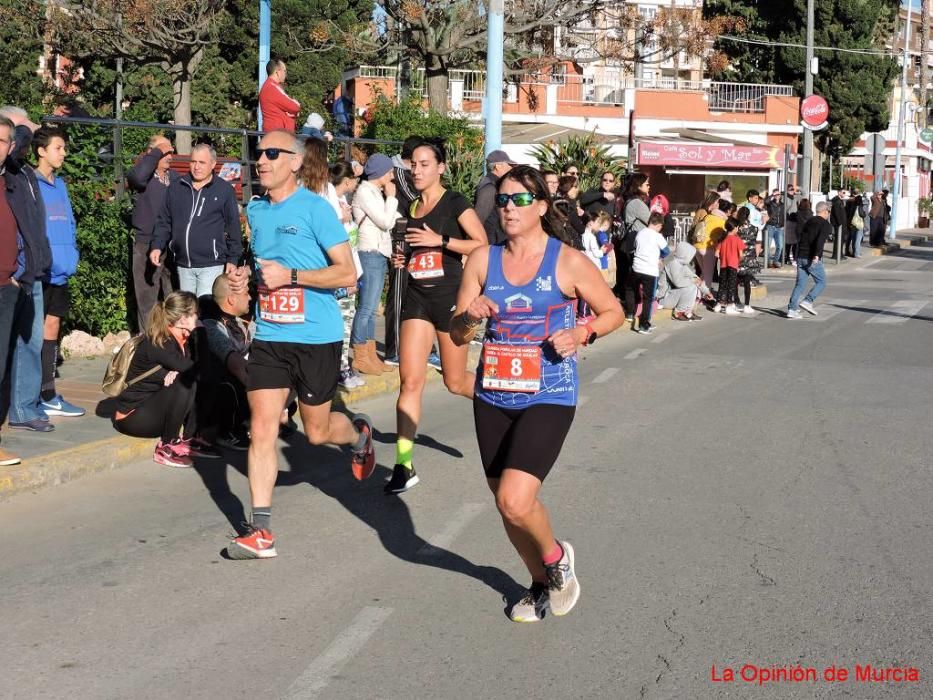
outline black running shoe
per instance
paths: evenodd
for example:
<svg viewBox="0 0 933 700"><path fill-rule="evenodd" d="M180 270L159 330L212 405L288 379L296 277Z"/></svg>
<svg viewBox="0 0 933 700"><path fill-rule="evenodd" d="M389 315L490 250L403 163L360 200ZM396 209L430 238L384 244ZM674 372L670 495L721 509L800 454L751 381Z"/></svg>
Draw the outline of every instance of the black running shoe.
<svg viewBox="0 0 933 700"><path fill-rule="evenodd" d="M385 494L400 494L405 492L418 484L419 479L414 468L408 468L400 464L395 464L392 477L385 485L384 490Z"/></svg>

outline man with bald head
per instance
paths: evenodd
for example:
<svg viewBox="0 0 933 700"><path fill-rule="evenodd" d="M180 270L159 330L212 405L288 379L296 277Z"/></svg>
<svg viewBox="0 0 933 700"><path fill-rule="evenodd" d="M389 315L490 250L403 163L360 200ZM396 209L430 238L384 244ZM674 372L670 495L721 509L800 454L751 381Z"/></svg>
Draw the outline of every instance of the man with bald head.
<svg viewBox="0 0 933 700"><path fill-rule="evenodd" d="M270 525L272 496L278 473L277 442L280 418L291 391L297 392L301 420L309 443L350 446L352 474L361 481L372 474L375 464L371 422L367 416L355 415L352 420L342 413L330 411L336 393L343 339L343 319L333 290L356 284L356 272L346 231L327 200L303 187L297 180L305 149L292 133L280 130L267 133L259 143L256 170L265 195L248 203L247 213L256 265L259 300L256 317L257 331L250 348L247 373L251 426L248 466L252 512L249 530L232 541L226 550L231 559L271 558L277 555Z"/></svg>
<svg viewBox="0 0 933 700"><path fill-rule="evenodd" d="M169 185L165 201L157 218L150 247L150 262L157 267L162 265L164 252L170 248L173 252L180 289L194 294L198 297L211 294L214 281L221 273L235 270L243 251L239 210L234 188L230 183L214 175L217 158L214 148L207 144L198 144L191 151L189 172Z"/></svg>
<svg viewBox="0 0 933 700"><path fill-rule="evenodd" d="M170 166L174 149L170 139L160 134L152 137L148 144L146 153L140 157L126 175L129 188L135 192L132 225L134 236L133 259L133 278L137 309L138 330L144 330L149 313L159 298L167 296L172 290L172 278L166 266L157 267L149 261L149 251L156 219L163 206L169 184L178 178L178 174L171 171Z"/></svg>

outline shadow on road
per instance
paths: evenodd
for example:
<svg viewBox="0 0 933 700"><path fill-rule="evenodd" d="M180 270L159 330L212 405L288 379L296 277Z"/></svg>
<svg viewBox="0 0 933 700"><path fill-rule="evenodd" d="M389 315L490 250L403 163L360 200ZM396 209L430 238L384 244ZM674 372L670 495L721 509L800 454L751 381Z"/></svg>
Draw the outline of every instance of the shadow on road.
<svg viewBox="0 0 933 700"><path fill-rule="evenodd" d="M279 470L276 487L307 483L338 502L352 514L375 531L386 551L404 561L417 565L434 567L471 577L495 590L509 603L519 598L525 589L507 573L496 567L478 565L454 552L431 545L416 532L409 508L402 497L385 495L382 490L383 483L392 474L388 468L378 465L375 474L363 483L355 481L349 470L349 451L309 445L301 432L287 440L283 450L284 464L292 468L287 471ZM230 489L228 481L228 465L245 476L247 472L246 452L225 452L226 465L219 460L195 459L195 467L214 503L238 533L242 534L243 523L247 520L244 505ZM446 453L462 456L458 451L448 448ZM431 441L419 443L432 446L441 444Z"/></svg>

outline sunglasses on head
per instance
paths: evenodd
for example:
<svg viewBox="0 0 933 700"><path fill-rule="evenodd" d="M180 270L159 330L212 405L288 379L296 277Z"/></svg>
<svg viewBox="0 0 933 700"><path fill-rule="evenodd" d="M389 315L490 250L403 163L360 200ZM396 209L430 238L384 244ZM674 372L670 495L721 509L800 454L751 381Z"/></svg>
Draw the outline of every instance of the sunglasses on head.
<svg viewBox="0 0 933 700"><path fill-rule="evenodd" d="M263 149L257 149L257 159L265 155L268 160L273 161L277 159L281 153L291 154L295 154L295 151L282 148L267 148Z"/></svg>
<svg viewBox="0 0 933 700"><path fill-rule="evenodd" d="M510 200L518 207L525 207L530 205L538 198L534 193L528 192L519 192L510 195L502 193L495 195L495 203L498 208L505 208Z"/></svg>

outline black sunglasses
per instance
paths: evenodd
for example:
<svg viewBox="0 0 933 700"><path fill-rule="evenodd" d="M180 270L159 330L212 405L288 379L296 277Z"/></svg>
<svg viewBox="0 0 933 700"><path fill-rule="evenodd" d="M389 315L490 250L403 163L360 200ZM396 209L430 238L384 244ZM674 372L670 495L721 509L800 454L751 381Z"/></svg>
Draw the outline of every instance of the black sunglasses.
<svg viewBox="0 0 933 700"><path fill-rule="evenodd" d="M499 208L505 208L510 200L518 207L525 207L530 205L538 198L533 192L520 192L509 195L502 193L495 195L495 205Z"/></svg>
<svg viewBox="0 0 933 700"><path fill-rule="evenodd" d="M280 154L284 153L291 154L295 154L295 151L281 148L267 148L263 149L257 149L257 159L265 155L268 160L272 161L277 160Z"/></svg>

